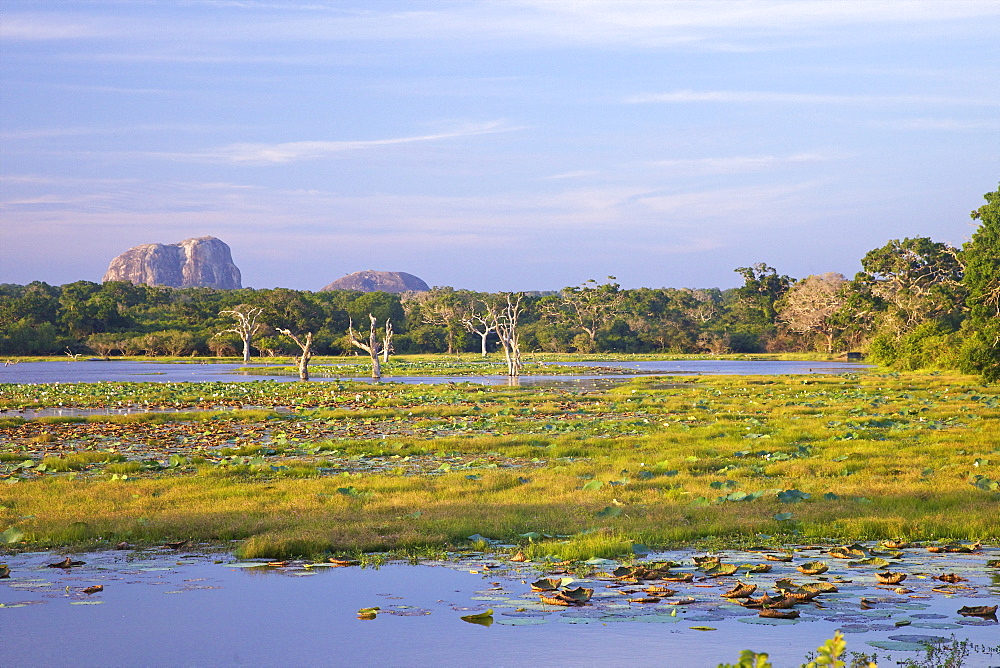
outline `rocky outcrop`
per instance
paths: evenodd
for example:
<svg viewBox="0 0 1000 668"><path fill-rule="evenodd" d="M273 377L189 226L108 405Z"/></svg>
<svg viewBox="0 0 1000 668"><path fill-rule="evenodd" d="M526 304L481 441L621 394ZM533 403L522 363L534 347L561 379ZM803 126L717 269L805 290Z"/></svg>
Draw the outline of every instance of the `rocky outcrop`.
<svg viewBox="0 0 1000 668"><path fill-rule="evenodd" d="M367 270L353 273L343 277L324 287L321 291L348 290L367 292L382 291L392 293L415 292L430 291L429 286L422 280L414 275L403 272L392 272Z"/></svg>
<svg viewBox="0 0 1000 668"><path fill-rule="evenodd" d="M238 289L242 287L240 271L233 262L229 246L215 237L206 236L184 240L176 244L145 244L131 248L112 260L102 281L127 281L132 283L176 287L208 287L222 289Z"/></svg>

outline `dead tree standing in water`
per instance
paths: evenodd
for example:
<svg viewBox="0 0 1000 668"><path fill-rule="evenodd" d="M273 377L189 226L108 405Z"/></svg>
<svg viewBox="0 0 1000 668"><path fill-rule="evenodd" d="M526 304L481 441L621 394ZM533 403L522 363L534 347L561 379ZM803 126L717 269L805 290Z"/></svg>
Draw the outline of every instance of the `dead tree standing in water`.
<svg viewBox="0 0 1000 668"><path fill-rule="evenodd" d="M382 345L382 363L384 364L388 363L390 354L393 351L392 346L392 338L394 333L391 320L387 317Z"/></svg>
<svg viewBox="0 0 1000 668"><path fill-rule="evenodd" d="M486 305L488 317L490 318L497 333L504 351L509 377L517 377L521 374L522 364L517 327L518 318L522 311L522 303L523 293L503 293L507 303L502 309L497 306Z"/></svg>
<svg viewBox="0 0 1000 668"><path fill-rule="evenodd" d="M477 334L481 339L481 355L484 359L488 356L487 345L487 340L490 333L496 330L495 320L490 318L490 308L484 303L487 311L483 314L474 311L462 319L462 323L467 331Z"/></svg>
<svg viewBox="0 0 1000 668"><path fill-rule="evenodd" d="M240 337L243 343L243 363L249 363L252 337L258 333L262 325L256 321L264 309L257 307L249 307L242 305L235 309L220 311L220 315L228 315L236 319L236 326L223 330L219 333L235 333Z"/></svg>
<svg viewBox="0 0 1000 668"><path fill-rule="evenodd" d="M312 353L313 333L309 331L306 335L304 341L300 339L288 329L277 329L276 331L292 339L301 349L302 353L298 360L298 366L300 381L309 381L308 366Z"/></svg>
<svg viewBox="0 0 1000 668"><path fill-rule="evenodd" d="M353 321L349 322L348 336L352 345L368 353L371 359L372 367L372 378L376 380L380 379L381 375L381 367L379 359L379 353L383 351L383 344L379 339L376 324L376 318L371 314L369 314L370 322L370 332L367 342L359 339L356 333L353 329ZM391 340L391 324L387 318L385 345L389 344Z"/></svg>

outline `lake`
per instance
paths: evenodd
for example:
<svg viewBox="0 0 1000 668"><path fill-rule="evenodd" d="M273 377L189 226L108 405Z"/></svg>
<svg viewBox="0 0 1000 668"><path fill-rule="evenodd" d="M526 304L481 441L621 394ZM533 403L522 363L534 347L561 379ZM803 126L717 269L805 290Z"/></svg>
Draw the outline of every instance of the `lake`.
<svg viewBox="0 0 1000 668"><path fill-rule="evenodd" d="M112 360L81 360L61 362L24 362L0 367L0 383L67 383L108 381L129 382L242 382L259 380L298 381L297 376L285 375L248 374L237 371L247 365L232 363L211 364L148 362ZM580 367L582 372L589 366L625 370L609 379L626 379L643 375L771 375L838 374L858 372L870 367L856 363L759 360L665 360L630 362L567 362L558 365ZM501 375L487 376L383 376L383 382L427 383L468 382L492 385L506 385L510 379ZM545 384L567 384L598 379L607 380L609 376L591 372L574 375L525 375L517 379L520 385ZM315 382L346 380L372 382L372 378L330 378L314 377ZM249 365L265 369L274 365Z"/></svg>
<svg viewBox="0 0 1000 668"><path fill-rule="evenodd" d="M813 549L798 549L796 562L822 557L831 567L824 576L811 578L795 572L789 564L778 564L772 573L739 577L769 588L779 577L836 583L840 590L801 607L798 620L768 620L720 596L736 579L703 577L693 565L691 552L675 551L654 555L682 563L675 570L699 575L692 584L667 583L695 601L686 605L628 602L641 587L595 576L570 583L595 589L591 603L576 608L544 605L528 585L543 573L536 566L498 561L485 554L456 554L454 560L413 565L391 563L379 568L312 567L297 561L280 568L238 563L229 555L175 553L169 550L117 551L72 555L87 564L67 570L45 566L63 558L64 554L36 553L6 557L11 577L0 580L0 623L4 631L2 664L24 666L138 665L297 665L487 666L590 665L615 666L711 666L736 660L742 648L768 652L776 666L800 665L807 654L842 628L851 652L877 653L883 667L924 656L919 640L937 642L954 637L997 649L1000 627L994 619L957 615L960 606L995 604L1000 596L1000 571L985 564L1000 557L1000 550L991 547L974 554L931 554L922 549L908 549L891 569L909 573L909 595L876 585L873 567L851 566ZM971 654L966 666L1000 665L1000 655L981 650ZM725 563L761 563L761 553L721 552ZM460 617L493 608L493 624L486 626L465 622ZM946 585L931 578L946 571L966 578L959 585ZM373 620L357 619L360 608L380 607ZM87 595L81 589L102 584L103 591ZM609 572L618 564L604 561L596 568Z"/></svg>

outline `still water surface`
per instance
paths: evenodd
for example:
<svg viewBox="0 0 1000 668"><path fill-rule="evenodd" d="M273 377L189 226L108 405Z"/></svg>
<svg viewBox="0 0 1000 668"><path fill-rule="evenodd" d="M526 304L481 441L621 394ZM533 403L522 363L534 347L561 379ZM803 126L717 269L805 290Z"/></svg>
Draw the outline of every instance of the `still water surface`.
<svg viewBox="0 0 1000 668"><path fill-rule="evenodd" d="M210 364L86 360L73 362L24 362L0 367L0 383L66 383L112 381L123 382L228 382L262 380L295 381L298 377L286 375L250 375L236 370L246 365L230 363ZM869 367L855 363L833 362L708 360L666 360L631 362L570 362L559 365L581 367L582 372L588 367L617 368L627 372L612 378L625 379L641 375L730 375L833 374L857 372ZM508 384L507 376L489 376L383 376L385 382L425 383L470 382L494 385ZM520 385L566 383L609 378L592 372L578 375L526 375L519 378ZM371 378L327 378L315 377L316 381L354 380L371 382ZM251 365L266 369L270 365Z"/></svg>
<svg viewBox="0 0 1000 668"><path fill-rule="evenodd" d="M994 648L1000 643L1000 626L993 620L956 615L960 606L995 604L1000 596L1000 576L985 563L1000 556L1000 550L988 548L975 555L931 555L915 549L893 568L910 571L915 594L910 597L876 587L870 569L833 566L841 593L822 595L823 604L803 606L800 620L761 624L757 615L719 597L733 580L703 580L704 585L679 585L698 602L682 606L629 603L619 583L597 580L575 582L596 589L592 605L569 609L543 605L527 585L542 573L531 565L499 564L497 570L485 570L482 556L419 565L389 564L379 569L345 568L304 568L300 562L278 569L235 567L232 557L153 552L108 552L74 555L86 565L68 570L46 567L64 555L37 553L8 557L11 578L0 580L0 663L21 666L141 665L270 665L511 666L562 665L638 666L712 666L735 659L743 648L768 651L775 666L801 665L806 654L839 629L844 629L850 651L878 652L885 666L924 654L916 649L883 649L876 645L898 637L957 638ZM968 583L953 594L932 593L933 581L917 582L917 573L958 572ZM495 622L488 628L461 621L461 617L492 607ZM965 666L1000 665L1000 654L977 651ZM358 620L357 611L374 605L382 608L374 620ZM727 552L726 561L761 560L760 554ZM690 564L691 552L673 552L656 555ZM742 577L768 587L775 575ZM100 583L105 590L87 596L81 590Z"/></svg>

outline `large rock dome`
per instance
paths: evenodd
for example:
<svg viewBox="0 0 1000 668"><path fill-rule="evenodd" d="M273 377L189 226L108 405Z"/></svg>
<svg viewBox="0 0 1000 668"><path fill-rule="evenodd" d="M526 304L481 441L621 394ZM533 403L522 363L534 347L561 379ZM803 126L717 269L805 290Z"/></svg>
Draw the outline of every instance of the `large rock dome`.
<svg viewBox="0 0 1000 668"><path fill-rule="evenodd" d="M416 292L430 291L429 287L423 280L409 273L367 270L350 274L334 281L320 291L349 290L367 292L381 291L391 293Z"/></svg>
<svg viewBox="0 0 1000 668"><path fill-rule="evenodd" d="M213 236L187 239L176 244L144 244L132 248L113 259L102 281L127 281L131 283L175 287L208 287L222 289L241 289L241 273L233 262L229 246Z"/></svg>

